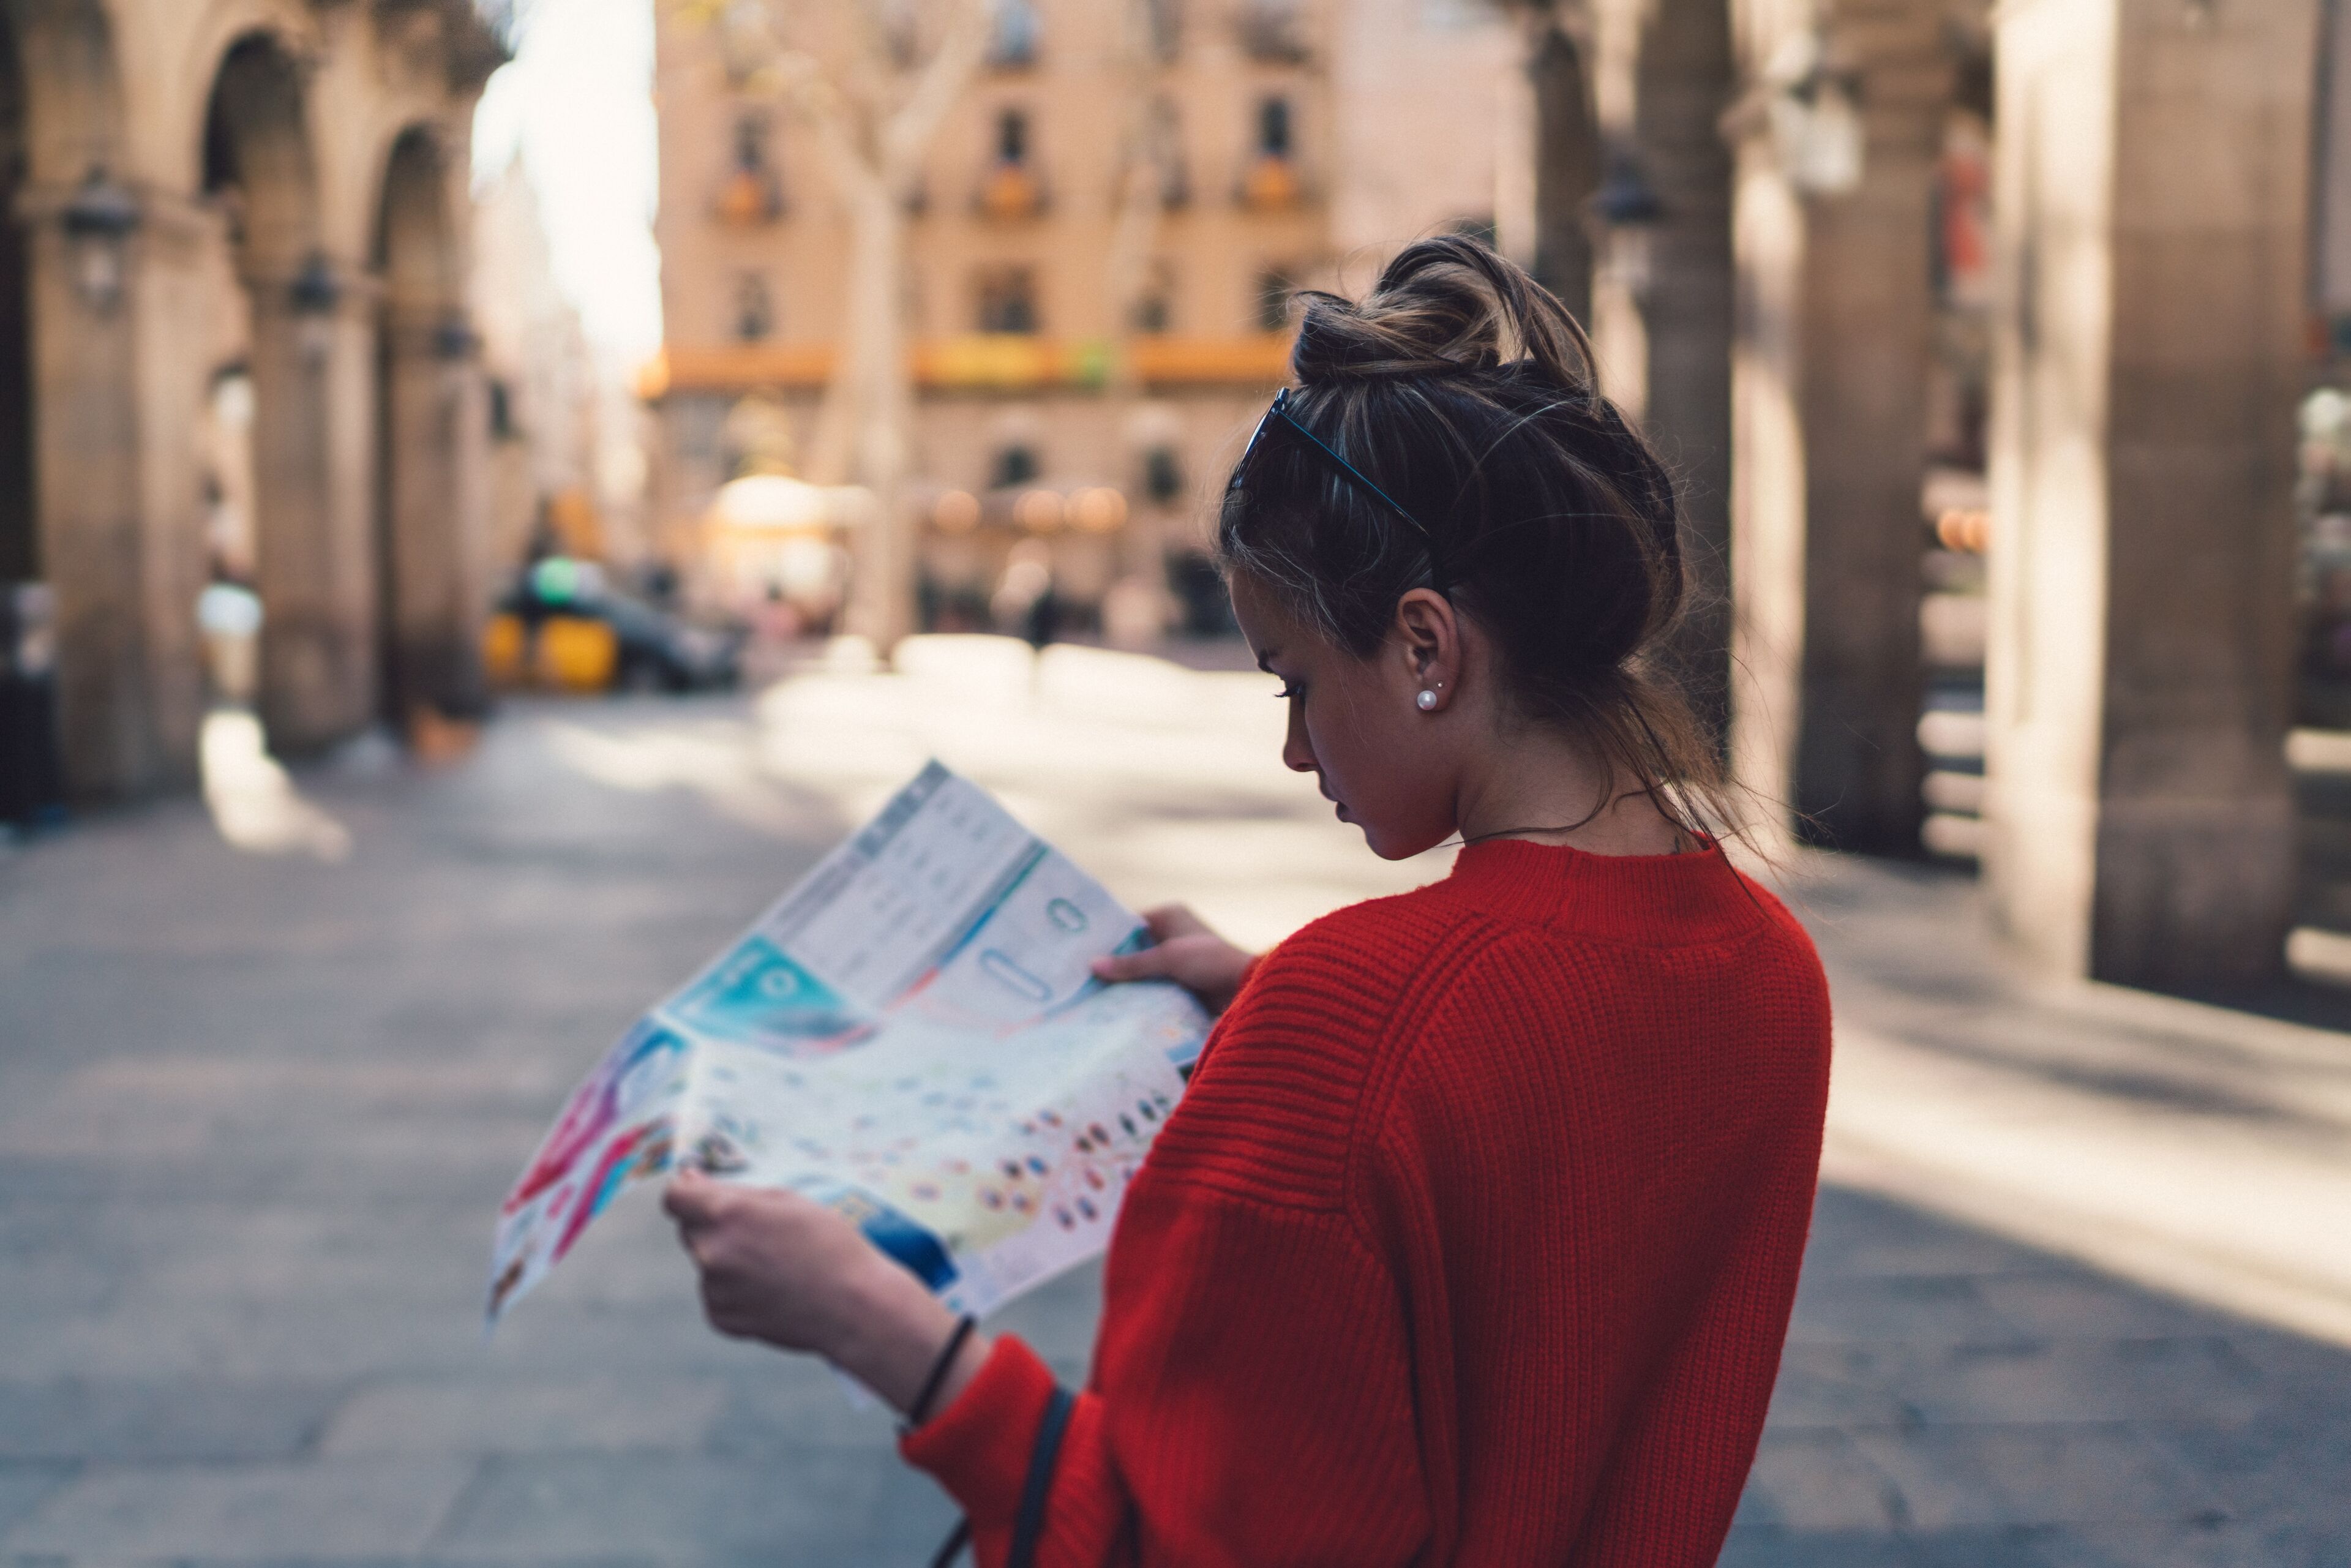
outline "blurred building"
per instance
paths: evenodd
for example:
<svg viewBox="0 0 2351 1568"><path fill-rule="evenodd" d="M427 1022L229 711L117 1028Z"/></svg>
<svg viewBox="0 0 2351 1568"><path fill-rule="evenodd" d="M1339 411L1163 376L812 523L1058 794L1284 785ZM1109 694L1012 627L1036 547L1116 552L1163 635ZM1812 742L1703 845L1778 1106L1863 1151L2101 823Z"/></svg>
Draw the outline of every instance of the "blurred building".
<svg viewBox="0 0 2351 1568"><path fill-rule="evenodd" d="M593 356L578 311L557 286L536 193L517 158L480 195L475 205L472 291L482 350L489 436L484 544L492 570L511 570L552 535L571 531L562 545L576 553L601 556L606 546L597 499L598 381Z"/></svg>
<svg viewBox="0 0 2351 1568"><path fill-rule="evenodd" d="M1369 269L1411 233L1451 223L1491 229L1501 115L1494 78L1512 62L1515 33L1487 8L1424 0L1010 0L999 6L988 65L950 112L929 153L908 228L908 287L919 397L913 466L925 482L920 579L925 622L936 627L1056 624L1143 637L1165 623L1209 630L1223 613L1222 593L1206 566L1207 486L1220 476L1285 371L1290 293ZM718 34L663 11L658 61L665 350L646 382L659 417L655 502L680 556L705 565L756 559L737 545L705 549L703 526L719 486L747 474L795 468L804 458L846 305L847 222L813 136L769 99L735 88ZM1114 277L1130 145L1149 145L1155 193L1131 311ZM757 596L761 586L734 571L707 583L720 596Z"/></svg>
<svg viewBox="0 0 2351 1568"><path fill-rule="evenodd" d="M264 609L257 701L274 746L291 752L321 746L418 706L470 703L479 601L482 388L467 302L467 154L473 103L503 49L465 0L248 0L228 6L162 0L45 0L0 14L0 196L16 221L0 232L0 579L12 606L39 605L67 783L84 795L133 792L193 778L206 685L195 607L209 580L244 580Z"/></svg>

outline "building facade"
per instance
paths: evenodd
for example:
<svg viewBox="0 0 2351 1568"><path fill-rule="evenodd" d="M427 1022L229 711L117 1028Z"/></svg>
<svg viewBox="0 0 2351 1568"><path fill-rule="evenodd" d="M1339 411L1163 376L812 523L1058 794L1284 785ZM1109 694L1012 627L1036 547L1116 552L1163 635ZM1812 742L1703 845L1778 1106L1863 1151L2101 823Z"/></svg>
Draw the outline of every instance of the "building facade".
<svg viewBox="0 0 2351 1568"><path fill-rule="evenodd" d="M1211 485L1286 371L1290 296L1297 287L1363 281L1410 228L1492 222L1499 119L1492 78L1510 57L1511 33L1489 14L1398 0L1305 4L1293 0L1029 0L998 7L987 62L943 120L908 205L905 285L918 402L913 434L923 620L935 628L1004 624L1046 580L1064 621L1140 636L1161 625L1207 627L1221 612L1221 592L1204 566ZM720 485L764 467L798 466L810 443L847 300L848 221L813 133L775 101L736 82L720 32L663 13L658 53L665 351L646 380L660 422L654 502L681 559L704 561L705 589L721 598L758 598L762 582L718 567L698 531ZM1135 212L1128 161L1141 146L1152 162L1147 218Z"/></svg>
<svg viewBox="0 0 2351 1568"><path fill-rule="evenodd" d="M66 787L83 798L136 793L191 780L206 692L195 605L209 579L246 578L264 609L257 702L274 747L288 753L318 748L417 705L470 702L482 572L477 543L484 396L467 307L467 168L472 105L504 51L465 0L11 0L0 13L0 162L11 222L0 250L0 575L15 614L9 677L54 667L54 731Z"/></svg>

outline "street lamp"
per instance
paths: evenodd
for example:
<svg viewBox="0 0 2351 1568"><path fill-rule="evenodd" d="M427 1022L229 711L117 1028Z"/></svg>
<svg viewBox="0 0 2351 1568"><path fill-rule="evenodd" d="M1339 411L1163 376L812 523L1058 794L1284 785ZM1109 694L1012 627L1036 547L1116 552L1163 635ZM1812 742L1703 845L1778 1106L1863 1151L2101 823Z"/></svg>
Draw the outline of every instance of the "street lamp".
<svg viewBox="0 0 2351 1568"><path fill-rule="evenodd" d="M125 277L124 252L129 239L142 219L134 193L112 180L101 165L93 165L62 211L62 224L72 255L74 286L86 303L101 313L110 311L121 298Z"/></svg>
<svg viewBox="0 0 2351 1568"><path fill-rule="evenodd" d="M1590 200L1590 213L1602 228L1606 246L1606 265L1626 294L1636 300L1646 297L1653 277L1651 235L1664 216L1664 206L1634 158L1621 154L1613 161L1606 178Z"/></svg>
<svg viewBox="0 0 2351 1568"><path fill-rule="evenodd" d="M1861 78L1858 72L1837 63L1824 37L1817 31L1792 35L1774 53L1763 74L1770 84L1769 122L1783 169L1797 190L1814 194L1844 194L1861 183L1867 136L1860 110Z"/></svg>
<svg viewBox="0 0 2351 1568"><path fill-rule="evenodd" d="M288 286L288 298L296 318L298 348L305 361L315 368L324 363L333 347L334 314L343 296L343 285L324 253L313 250Z"/></svg>

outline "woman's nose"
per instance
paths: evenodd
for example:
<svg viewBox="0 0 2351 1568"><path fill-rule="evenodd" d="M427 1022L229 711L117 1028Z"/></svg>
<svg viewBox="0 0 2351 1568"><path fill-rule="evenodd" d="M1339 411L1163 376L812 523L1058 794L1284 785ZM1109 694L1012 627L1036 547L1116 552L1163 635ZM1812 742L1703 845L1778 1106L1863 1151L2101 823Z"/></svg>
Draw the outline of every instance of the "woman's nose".
<svg viewBox="0 0 2351 1568"><path fill-rule="evenodd" d="M1319 772L1313 750L1303 721L1302 703L1293 698L1289 706L1288 728L1281 754L1285 765L1291 769L1303 772Z"/></svg>

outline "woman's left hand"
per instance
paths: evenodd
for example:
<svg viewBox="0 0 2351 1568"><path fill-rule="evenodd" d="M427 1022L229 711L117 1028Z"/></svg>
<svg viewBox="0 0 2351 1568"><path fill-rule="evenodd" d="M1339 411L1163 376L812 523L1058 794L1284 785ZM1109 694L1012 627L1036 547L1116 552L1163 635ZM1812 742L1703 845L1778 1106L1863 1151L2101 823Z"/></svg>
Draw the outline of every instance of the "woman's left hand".
<svg viewBox="0 0 2351 1568"><path fill-rule="evenodd" d="M664 1208L678 1225L682 1243L700 1270L702 1300L710 1322L722 1333L761 1340L784 1349L821 1354L904 1413L953 1332L956 1318L914 1276L874 1248L848 1218L796 1193L729 1185L688 1169L673 1178L664 1195ZM968 1342L933 1406L942 1410L984 1357L984 1347Z"/></svg>

